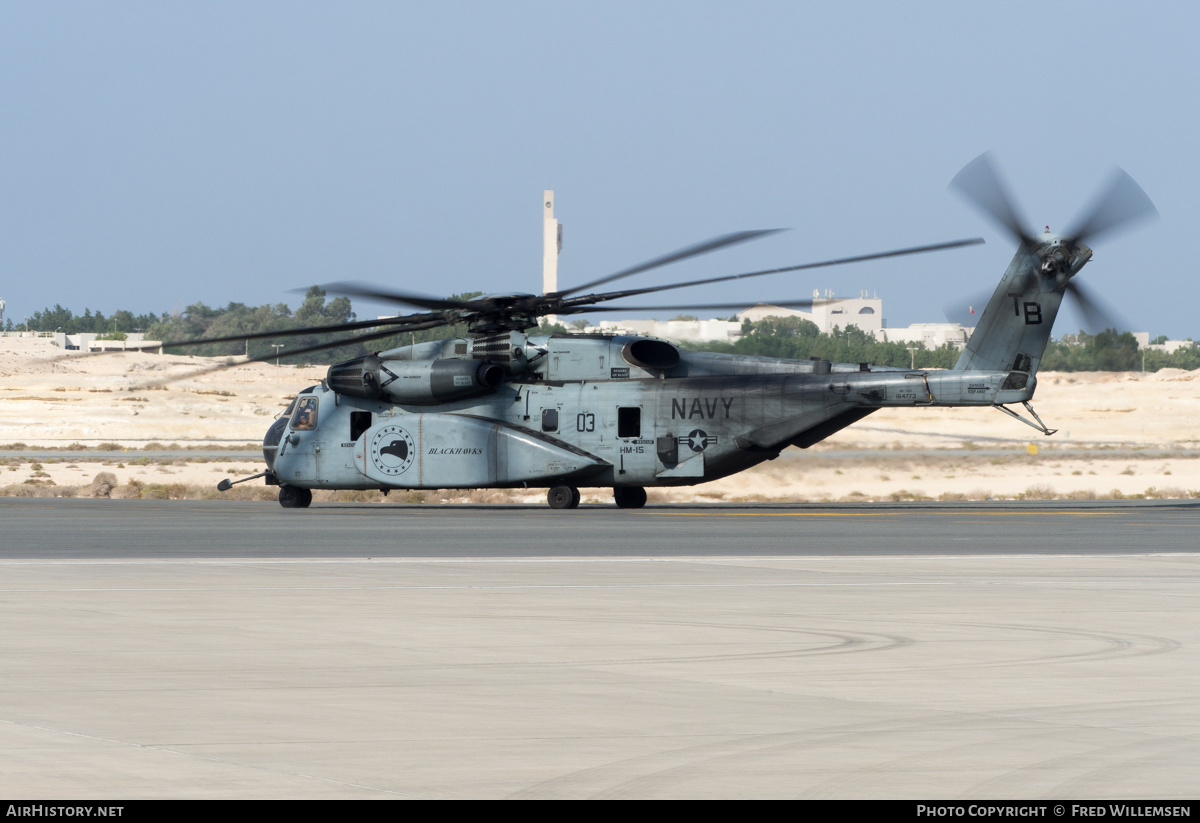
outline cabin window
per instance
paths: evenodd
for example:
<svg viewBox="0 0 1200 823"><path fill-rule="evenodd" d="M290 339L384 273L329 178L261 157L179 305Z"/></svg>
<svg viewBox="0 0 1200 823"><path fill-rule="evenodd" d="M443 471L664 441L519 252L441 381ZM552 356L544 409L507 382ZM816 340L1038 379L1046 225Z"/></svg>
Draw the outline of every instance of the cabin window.
<svg viewBox="0 0 1200 823"><path fill-rule="evenodd" d="M291 423L292 430L313 430L317 427L318 398L311 396L306 396L298 399Z"/></svg>
<svg viewBox="0 0 1200 823"><path fill-rule="evenodd" d="M625 438L639 438L641 435L641 407L619 407L617 418L618 437Z"/></svg>
<svg viewBox="0 0 1200 823"><path fill-rule="evenodd" d="M552 409L542 409L542 420L541 427L543 432L557 432L559 425L559 412L557 408Z"/></svg>
<svg viewBox="0 0 1200 823"><path fill-rule="evenodd" d="M350 416L350 441L357 441L364 432L371 427L372 421L372 413L367 411L353 411Z"/></svg>

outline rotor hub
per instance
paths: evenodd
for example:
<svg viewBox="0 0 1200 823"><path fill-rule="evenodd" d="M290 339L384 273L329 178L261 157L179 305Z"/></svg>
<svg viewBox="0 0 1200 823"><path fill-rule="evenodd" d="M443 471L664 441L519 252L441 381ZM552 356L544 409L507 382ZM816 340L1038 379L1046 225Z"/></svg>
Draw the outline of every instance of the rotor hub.
<svg viewBox="0 0 1200 823"><path fill-rule="evenodd" d="M1042 261L1041 266L1042 273L1048 276L1054 275L1061 271L1066 271L1070 266L1072 256L1059 240L1054 242L1040 257Z"/></svg>

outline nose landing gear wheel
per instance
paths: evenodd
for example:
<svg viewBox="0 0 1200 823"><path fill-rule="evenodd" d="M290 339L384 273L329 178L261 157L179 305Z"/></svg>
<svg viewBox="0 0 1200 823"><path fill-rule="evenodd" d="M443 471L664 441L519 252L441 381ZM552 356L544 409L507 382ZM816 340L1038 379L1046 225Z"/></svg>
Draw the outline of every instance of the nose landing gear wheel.
<svg viewBox="0 0 1200 823"><path fill-rule="evenodd" d="M581 495L577 487L565 485L551 487L547 496L550 507L556 509L573 509L578 507L581 499Z"/></svg>
<svg viewBox="0 0 1200 823"><path fill-rule="evenodd" d="M312 503L312 495L311 490L297 487L287 486L285 485L280 488L278 499L281 506L285 508L306 508Z"/></svg>
<svg viewBox="0 0 1200 823"><path fill-rule="evenodd" d="M647 501L647 493L643 487L615 487L613 491L614 501L619 508L640 508L644 507Z"/></svg>

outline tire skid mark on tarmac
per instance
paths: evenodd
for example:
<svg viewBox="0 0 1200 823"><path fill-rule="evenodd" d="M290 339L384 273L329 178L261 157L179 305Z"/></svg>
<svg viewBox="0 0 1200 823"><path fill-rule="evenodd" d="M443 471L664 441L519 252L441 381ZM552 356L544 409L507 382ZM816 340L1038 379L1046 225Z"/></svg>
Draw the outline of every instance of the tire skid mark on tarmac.
<svg viewBox="0 0 1200 823"><path fill-rule="evenodd" d="M886 669L860 670L862 674L894 674L979 669L1105 661L1169 653L1182 649L1183 643L1170 638L1150 635L1120 634L1045 626L993 623L949 621L945 622L907 621L912 625L923 625L943 630L958 627L1000 630L1004 632L1026 632L1054 636L1064 636L1098 642L1102 648L1070 653L1020 657L1003 660L972 661L956 663L936 662L901 665ZM914 643L936 644L944 641L940 638L918 639Z"/></svg>
<svg viewBox="0 0 1200 823"><path fill-rule="evenodd" d="M1181 648L1183 643L1169 638L1149 635L1107 633L1057 627L1012 624L956 622L948 625L953 625L1074 637L1099 642L1104 647L1098 650L1064 654L1024 658L980 664L980 668L1040 664L1105 661L1123 658L1170 653Z"/></svg>
<svg viewBox="0 0 1200 823"><path fill-rule="evenodd" d="M495 662L443 663L432 666L426 663L410 665L390 662L379 667L358 667L360 671L439 670L465 671L563 669L582 669L608 667L642 666L823 657L890 651L912 645L917 641L901 635L831 630L680 621L636 621L636 625L784 632L829 641L823 644L754 651L682 655L647 655L627 657L605 657L535 661L508 660ZM601 620L523 615L520 619L545 621L554 623L573 622L596 624L630 623L622 619ZM745 646L746 642L735 638L720 642L704 640L706 646ZM389 684L371 685L359 674L361 688L390 688ZM280 685L272 680L256 688L275 689ZM269 677L276 673L274 668L265 668L257 671ZM568 646L565 642L559 645L564 649L577 650L579 646ZM250 687L243 683L236 688L243 690ZM254 669L244 669L243 674L250 674Z"/></svg>
<svg viewBox="0 0 1200 823"><path fill-rule="evenodd" d="M1092 798L1113 797L1104 790L1116 787L1142 786L1132 796L1158 796L1162 789L1146 788L1144 783L1131 779L1129 764L1143 763L1149 768L1160 767L1163 762L1180 761L1179 753L1191 753L1184 759L1194 762L1200 751L1200 741L1194 733L1184 736L1149 736L1144 732L1125 732L1138 735L1139 739L1126 742L1093 746L1083 751L1062 755L1023 765L970 787L976 797L1014 796L1028 792L1029 786L1045 780L1053 772L1063 773L1062 778L1044 789L1043 797L1085 797ZM1185 788L1193 791L1194 785Z"/></svg>
<svg viewBox="0 0 1200 823"><path fill-rule="evenodd" d="M687 778L692 785L696 784L696 767L701 764L723 774L738 771L748 774L761 769L763 756L774 756L792 762L801 751L809 750L810 759L821 760L830 757L820 749L852 746L861 750L889 752L894 750L889 744L897 732L928 732L931 728L960 726L963 721L961 715L950 717L936 715L928 718L876 723L864 728L854 728L832 734L790 733L794 739L758 748L750 752L731 753L633 778L600 795L599 799L633 799L650 795L653 789L664 791L680 784L679 780L669 781L665 778L680 776ZM849 785L827 794L822 781L792 796L793 799L834 798L855 797L864 783L854 779ZM752 753L758 762L739 764L735 760L744 759ZM879 771L878 767L870 766L855 771L867 774ZM911 762L910 758L901 757L894 760L903 763ZM820 774L820 769L809 769L808 774ZM979 717L972 715L969 722L976 723Z"/></svg>
<svg viewBox="0 0 1200 823"><path fill-rule="evenodd" d="M694 785L698 767L793 750L815 748L832 742L864 736L870 738L926 728L930 718L910 718L902 720L888 719L834 726L825 729L747 734L710 735L724 739L677 747L612 761L600 765L565 773L533 784L508 796L512 799L588 798L595 799L644 798L660 796L654 790L662 790L665 796L673 796L685 790L680 781L669 778L681 776ZM740 770L724 764L720 769L725 774Z"/></svg>
<svg viewBox="0 0 1200 823"><path fill-rule="evenodd" d="M1080 750L1030 762L1027 757L1019 768L1005 769L995 776L958 788L946 784L944 794L955 799L1093 797L1106 797L1100 788L1130 785L1127 763L1141 761L1171 762L1171 754L1182 748L1196 749L1196 735L1166 738L1155 736L1149 739L1145 732L1070 724L1043 718L1014 718L971 712L923 726L922 732L952 732L958 727L968 726L977 731L981 723L994 725L995 737L957 745L943 746L918 754L909 753L869 763L817 783L800 795L801 800L851 797L864 785L876 785L879 775L916 774L969 774L972 760L999 770L997 751L1013 746L1019 749L1073 746ZM1104 757L1105 762L1096 766L1096 759L1108 753L1151 750L1147 755ZM1047 785L1047 776L1054 771L1074 773L1064 779ZM1089 776L1112 769L1108 782L1101 783ZM1123 742L1097 742L1114 736L1124 738ZM1077 707L1084 712L1092 708L1082 703ZM882 744L879 751L889 751ZM1030 789L1041 784L1039 791Z"/></svg>
<svg viewBox="0 0 1200 823"><path fill-rule="evenodd" d="M964 752L978 751L986 760L993 742L981 741L942 747L916 755L890 756L897 733L952 733L965 726L977 732L980 726L995 726L997 734L1011 740L1056 738L1062 731L1058 724L1039 723L1040 728L1031 731L1028 724L975 712L939 712L928 716L876 721L817 730L750 735L643 755L573 772L540 782L510 796L516 798L588 797L594 799L619 799L696 796L706 773L749 775L747 782L753 784L753 775L776 765L830 761L834 754L847 749L881 753L878 761L799 788L795 799L841 798L862 796L863 786L878 786L871 778L917 771L913 767L924 762L950 772L961 768ZM811 777L833 770L807 767L803 772Z"/></svg>
<svg viewBox="0 0 1200 823"><path fill-rule="evenodd" d="M911 773L948 772L964 774L974 755L982 759L993 759L999 742L1056 740L1063 730L1056 727L1030 729L1028 724L1008 729L1008 724L979 713L967 712L926 724L920 730L924 734L949 733L967 725L978 733L981 725L995 724L994 738L938 747L919 753L906 752L895 756L882 756L877 760L836 774L813 784L795 798L804 800L854 797L863 785L877 785L879 776ZM944 796L959 799L972 796L962 790L948 785L944 789ZM882 753L894 751L881 740L880 745L869 747ZM1001 793L982 797L1002 797Z"/></svg>
<svg viewBox="0 0 1200 823"><path fill-rule="evenodd" d="M149 751L231 767L264 772L313 781L354 789L362 789L383 794L418 799L428 799L429 795L419 795L414 793L344 781L285 768L188 751L185 747L175 747L95 735L69 729L5 718L0 718L1 724L58 735L105 743L115 746Z"/></svg>
<svg viewBox="0 0 1200 823"><path fill-rule="evenodd" d="M1018 708L989 712L994 716L1022 720L1051 714L1072 717L1078 714L1090 714L1098 711L1131 714L1134 710L1194 708L1196 702L1191 698L1167 698L1163 697L1132 700L1117 700L1090 702L1085 704L1073 703L1051 703L1025 706ZM1086 725L1088 724L1065 719L1065 725Z"/></svg>
<svg viewBox="0 0 1200 823"><path fill-rule="evenodd" d="M605 619L534 615L519 615L522 620L557 623L614 624L637 626L660 626L757 632L773 632L822 638L834 641L824 645L721 654L702 654L678 656L662 655L584 660L568 660L517 664L523 667L547 667L552 668L602 666L641 665L812 657L886 651L911 645L916 642L911 638L895 634L828 629L705 621ZM511 667L511 663L464 664L463 668L478 668ZM705 641L709 645L746 645L744 640L732 639L723 642Z"/></svg>

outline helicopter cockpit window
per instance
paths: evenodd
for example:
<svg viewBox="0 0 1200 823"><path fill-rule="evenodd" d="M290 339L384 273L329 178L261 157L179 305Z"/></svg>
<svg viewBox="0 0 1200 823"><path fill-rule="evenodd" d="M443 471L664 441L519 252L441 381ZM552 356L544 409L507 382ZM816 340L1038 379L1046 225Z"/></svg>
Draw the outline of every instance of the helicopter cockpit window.
<svg viewBox="0 0 1200 823"><path fill-rule="evenodd" d="M559 424L559 412L557 408L554 409L542 409L542 431L547 432L557 432Z"/></svg>
<svg viewBox="0 0 1200 823"><path fill-rule="evenodd" d="M296 403L296 398L293 398L290 402L286 408L281 414L277 415L276 419L280 418L278 417L290 418L294 410Z"/></svg>
<svg viewBox="0 0 1200 823"><path fill-rule="evenodd" d="M316 428L317 422L318 401L316 397L310 396L299 398L291 422L291 430L312 430Z"/></svg>

